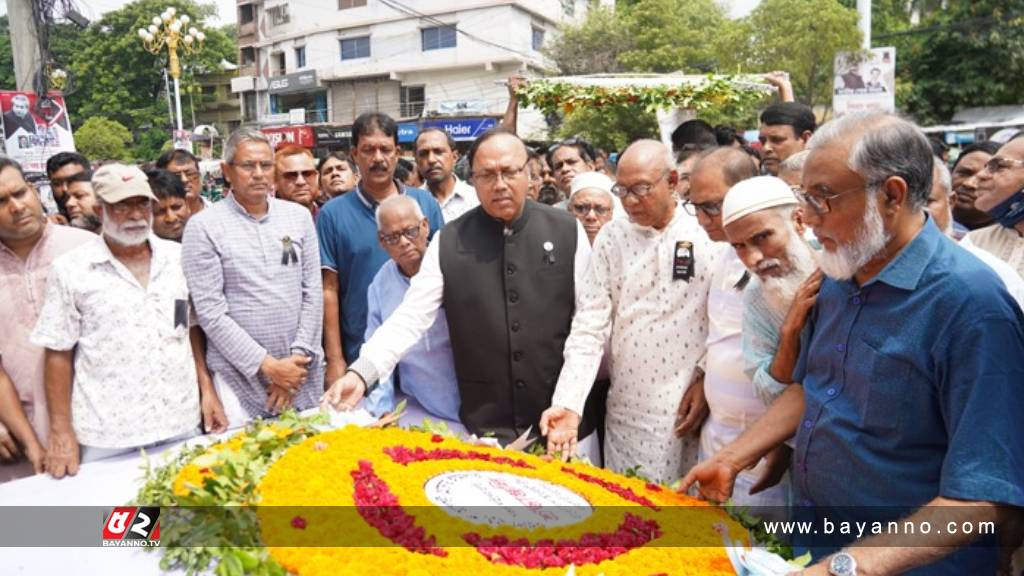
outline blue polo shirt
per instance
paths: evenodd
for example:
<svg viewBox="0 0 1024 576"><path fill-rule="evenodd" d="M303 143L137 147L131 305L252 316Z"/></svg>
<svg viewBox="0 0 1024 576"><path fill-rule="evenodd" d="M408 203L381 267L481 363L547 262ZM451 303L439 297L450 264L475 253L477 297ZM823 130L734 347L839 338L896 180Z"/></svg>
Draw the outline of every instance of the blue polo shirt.
<svg viewBox="0 0 1024 576"><path fill-rule="evenodd" d="M929 218L917 236L875 277L861 287L852 281L824 280L793 378L804 385L805 412L794 443L794 519L822 521L899 520L936 497L1024 506L1024 317L993 270L943 235ZM996 550L982 542L915 573L922 574L979 574L995 572ZM821 557L854 540L851 536L819 534L795 537L793 542Z"/></svg>
<svg viewBox="0 0 1024 576"><path fill-rule="evenodd" d="M365 336L368 310L367 289L382 265L390 258L378 241L375 214L378 203L365 193L360 184L354 191L334 198L324 205L317 220L316 226L320 244L321 266L338 274L342 340L346 362L350 363L357 359ZM443 226L443 216L439 205L430 193L421 189L406 187L396 180L399 192L408 195L417 201L429 222L431 236Z"/></svg>

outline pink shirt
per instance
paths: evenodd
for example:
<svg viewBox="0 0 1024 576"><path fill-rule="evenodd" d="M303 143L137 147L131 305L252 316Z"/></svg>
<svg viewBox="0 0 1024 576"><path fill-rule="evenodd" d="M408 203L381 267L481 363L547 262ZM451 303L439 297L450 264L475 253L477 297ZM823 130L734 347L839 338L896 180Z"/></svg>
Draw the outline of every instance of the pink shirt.
<svg viewBox="0 0 1024 576"><path fill-rule="evenodd" d="M0 351L3 367L14 383L24 410L38 437L45 444L48 431L48 417L46 408L44 384L44 349L31 344L29 340L44 302L46 279L52 261L61 255L96 238L94 234L74 228L47 223L40 240L23 261L4 244L0 243L0 302L0 317L4 320L0 331Z"/></svg>

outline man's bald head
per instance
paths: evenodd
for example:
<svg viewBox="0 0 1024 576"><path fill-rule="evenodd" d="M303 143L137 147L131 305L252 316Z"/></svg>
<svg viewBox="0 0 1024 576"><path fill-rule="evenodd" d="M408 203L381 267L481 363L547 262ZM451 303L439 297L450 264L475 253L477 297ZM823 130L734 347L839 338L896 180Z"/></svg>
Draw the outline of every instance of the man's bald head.
<svg viewBox="0 0 1024 576"><path fill-rule="evenodd" d="M729 188L740 182L758 175L757 167L750 155L741 149L729 146L716 148L705 153L698 159L691 172L691 179L702 171L717 171Z"/></svg>
<svg viewBox="0 0 1024 576"><path fill-rule="evenodd" d="M637 141L630 145L623 154L618 164L616 175L618 193L622 199L623 206L632 221L642 226L648 226L659 230L671 223L677 201L674 190L677 184L674 158L668 148L659 141L646 139ZM629 191L621 196L623 189Z"/></svg>
<svg viewBox="0 0 1024 576"><path fill-rule="evenodd" d="M690 176L690 192L689 201L693 208L691 213L697 216L699 222L713 241L722 242L727 239L722 224L721 211L722 203L729 189L740 182L758 175L758 170L750 155L741 149L733 147L720 147L704 153L693 167Z"/></svg>
<svg viewBox="0 0 1024 576"><path fill-rule="evenodd" d="M619 159L618 166L629 165L642 166L660 170L675 170L674 158L671 152L662 142L651 139L642 139L630 144Z"/></svg>

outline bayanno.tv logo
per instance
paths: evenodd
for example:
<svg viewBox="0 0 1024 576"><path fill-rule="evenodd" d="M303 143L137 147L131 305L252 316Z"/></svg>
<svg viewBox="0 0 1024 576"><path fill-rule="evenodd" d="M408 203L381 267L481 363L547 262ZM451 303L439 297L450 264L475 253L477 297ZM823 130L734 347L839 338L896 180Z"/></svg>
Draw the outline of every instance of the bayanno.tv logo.
<svg viewBox="0 0 1024 576"><path fill-rule="evenodd" d="M103 527L103 533L102 546L107 547L144 547L159 546L160 540L159 507L117 507L106 517Z"/></svg>

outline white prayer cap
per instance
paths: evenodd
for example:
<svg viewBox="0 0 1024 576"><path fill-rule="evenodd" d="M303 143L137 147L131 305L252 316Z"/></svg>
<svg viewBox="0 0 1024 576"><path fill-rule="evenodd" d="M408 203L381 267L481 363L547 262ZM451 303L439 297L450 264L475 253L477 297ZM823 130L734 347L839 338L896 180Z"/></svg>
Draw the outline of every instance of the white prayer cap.
<svg viewBox="0 0 1024 576"><path fill-rule="evenodd" d="M722 207L722 225L725 226L747 215L774 207L798 204L798 201L789 185L779 178L772 176L760 176L741 181L730 189L724 199Z"/></svg>
<svg viewBox="0 0 1024 576"><path fill-rule="evenodd" d="M576 175L571 181L570 186L570 196L583 189L590 188L595 188L611 194L614 183L609 177L602 173L596 172L585 172Z"/></svg>

